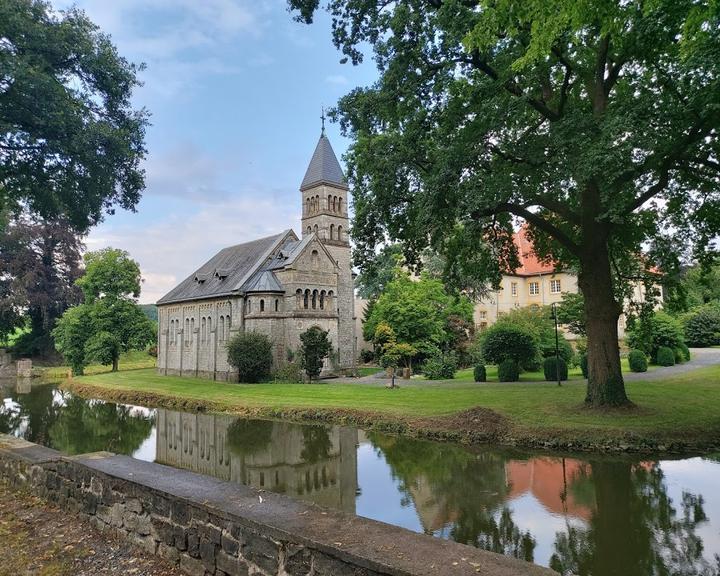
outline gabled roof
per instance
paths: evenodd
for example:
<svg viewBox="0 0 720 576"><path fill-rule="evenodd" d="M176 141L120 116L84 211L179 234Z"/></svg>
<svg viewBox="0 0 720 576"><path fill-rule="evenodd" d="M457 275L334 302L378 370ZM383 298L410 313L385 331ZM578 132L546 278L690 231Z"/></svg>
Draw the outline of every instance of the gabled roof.
<svg viewBox="0 0 720 576"><path fill-rule="evenodd" d="M513 239L517 249L520 265L512 274L522 276L530 276L542 274L549 274L555 272L556 268L554 265L541 262L534 251L534 247L531 241L528 237L524 226L519 231L515 232Z"/></svg>
<svg viewBox="0 0 720 576"><path fill-rule="evenodd" d="M303 191L314 186L322 184L327 184L347 190L348 186L346 182L344 174L330 143L323 131L320 137L299 190Z"/></svg>
<svg viewBox="0 0 720 576"><path fill-rule="evenodd" d="M223 249L196 271L185 279L167 294L158 300L157 304L166 304L176 302L222 296L244 292L249 282L256 280L253 276L283 242L298 241L291 229L281 233Z"/></svg>
<svg viewBox="0 0 720 576"><path fill-rule="evenodd" d="M262 270L255 273L255 274L245 285L243 291L247 293L252 292L283 292L284 290L281 284L273 272L269 270Z"/></svg>

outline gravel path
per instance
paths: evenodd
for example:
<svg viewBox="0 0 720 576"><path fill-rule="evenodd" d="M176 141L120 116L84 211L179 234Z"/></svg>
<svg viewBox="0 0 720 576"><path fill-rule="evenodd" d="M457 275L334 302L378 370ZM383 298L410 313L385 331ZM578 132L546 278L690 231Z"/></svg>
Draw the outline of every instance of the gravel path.
<svg viewBox="0 0 720 576"><path fill-rule="evenodd" d="M81 517L70 514L27 492L15 490L0 481L0 576L23 576L28 575L51 576L116 576L181 576L181 572L164 560L144 553L127 542L93 528Z"/></svg>

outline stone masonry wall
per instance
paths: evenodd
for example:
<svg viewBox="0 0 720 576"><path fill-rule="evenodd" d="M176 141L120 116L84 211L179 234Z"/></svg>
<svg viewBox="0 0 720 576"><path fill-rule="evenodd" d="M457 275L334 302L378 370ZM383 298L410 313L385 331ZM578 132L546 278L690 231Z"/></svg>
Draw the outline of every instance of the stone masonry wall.
<svg viewBox="0 0 720 576"><path fill-rule="evenodd" d="M327 510L281 496L182 470L105 453L66 457L55 451L0 434L0 477L14 485L26 487L71 512L83 515L98 529L110 531L133 542L147 551L170 560L191 576L259 575L266 576L417 576L424 575L549 576L552 572L532 564L335 511Z"/></svg>

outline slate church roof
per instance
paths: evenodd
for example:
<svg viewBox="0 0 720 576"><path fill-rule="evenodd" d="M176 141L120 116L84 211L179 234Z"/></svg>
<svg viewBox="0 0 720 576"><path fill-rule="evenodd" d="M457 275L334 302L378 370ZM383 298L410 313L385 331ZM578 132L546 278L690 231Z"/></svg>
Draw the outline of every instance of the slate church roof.
<svg viewBox="0 0 720 576"><path fill-rule="evenodd" d="M323 131L320 137L299 190L303 191L314 186L321 184L328 184L348 190L348 186L346 182L344 174L330 143Z"/></svg>
<svg viewBox="0 0 720 576"><path fill-rule="evenodd" d="M268 270L269 257L284 244L294 246L298 244L297 238L291 229L281 233L222 249L206 263L167 294L158 300L157 304L166 304L176 302L240 294L250 291L275 291L283 290L273 272Z"/></svg>

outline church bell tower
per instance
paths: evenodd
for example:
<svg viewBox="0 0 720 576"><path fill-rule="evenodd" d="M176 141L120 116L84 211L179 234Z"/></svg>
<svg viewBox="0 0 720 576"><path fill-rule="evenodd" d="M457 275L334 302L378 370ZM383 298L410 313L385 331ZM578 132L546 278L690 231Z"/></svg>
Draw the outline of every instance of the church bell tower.
<svg viewBox="0 0 720 576"><path fill-rule="evenodd" d="M355 347L354 290L350 258L348 206L349 189L344 174L325 132L323 114L321 134L300 187L302 198L302 237L315 233L339 265L337 304L338 308L339 361L342 368L348 368L354 365Z"/></svg>

